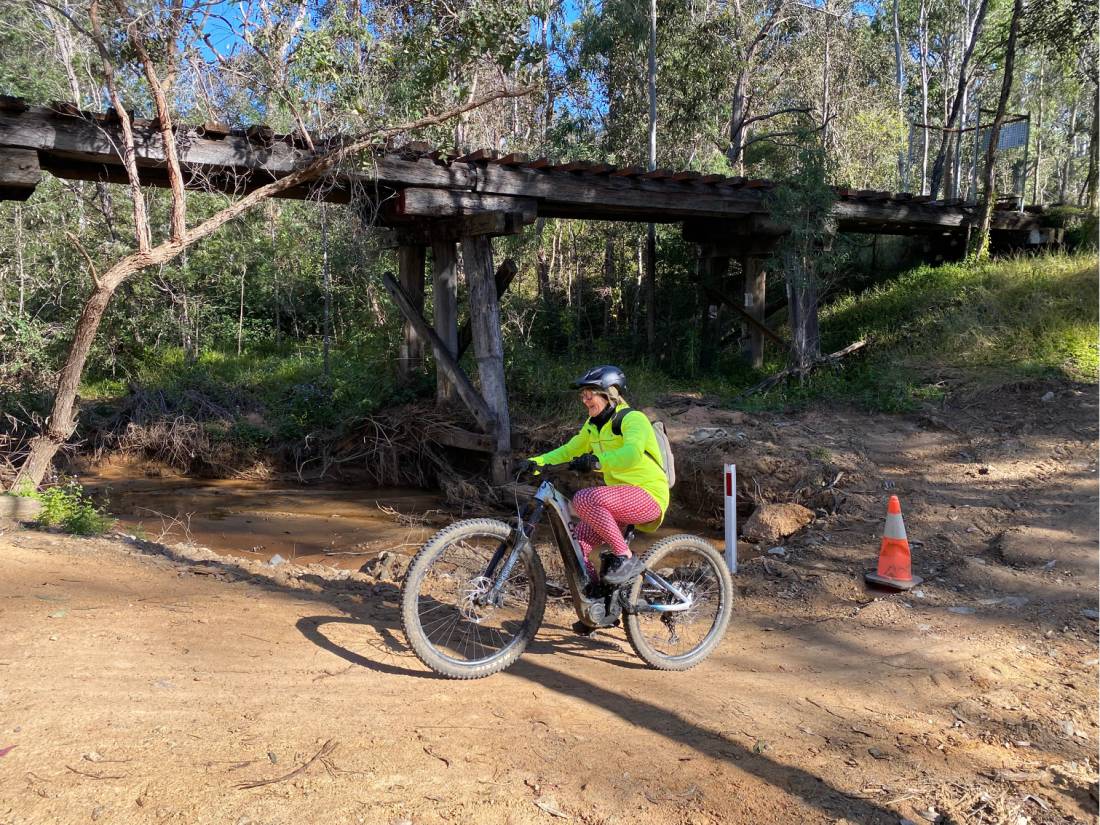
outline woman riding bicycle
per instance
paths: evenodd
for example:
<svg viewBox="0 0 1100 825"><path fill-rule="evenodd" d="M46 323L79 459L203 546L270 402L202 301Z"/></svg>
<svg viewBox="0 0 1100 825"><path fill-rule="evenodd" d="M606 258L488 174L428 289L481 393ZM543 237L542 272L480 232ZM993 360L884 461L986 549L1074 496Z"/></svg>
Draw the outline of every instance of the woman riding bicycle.
<svg viewBox="0 0 1100 825"><path fill-rule="evenodd" d="M617 366L594 367L573 383L589 416L579 433L559 448L535 457L530 461L539 466L569 462L569 468L583 472L600 471L607 486L586 488L577 492L572 499L573 509L581 520L577 527L576 537L587 557L595 546L607 543L613 554L601 580L615 586L628 582L643 572L645 566L630 551L623 534L623 527L633 525L647 533L660 527L669 503L669 485L662 462L662 454L651 424L644 413L630 408L623 396L626 389L625 375Z"/></svg>

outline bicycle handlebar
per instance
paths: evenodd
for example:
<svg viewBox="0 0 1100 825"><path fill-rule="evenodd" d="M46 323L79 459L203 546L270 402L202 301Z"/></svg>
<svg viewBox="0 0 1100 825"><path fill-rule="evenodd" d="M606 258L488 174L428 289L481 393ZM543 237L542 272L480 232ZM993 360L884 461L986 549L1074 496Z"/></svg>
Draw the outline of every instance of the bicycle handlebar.
<svg viewBox="0 0 1100 825"><path fill-rule="evenodd" d="M520 477L525 477L537 479L541 477L554 477L562 475L567 472L570 472L568 462L557 464L540 465L534 468L525 468L521 470Z"/></svg>

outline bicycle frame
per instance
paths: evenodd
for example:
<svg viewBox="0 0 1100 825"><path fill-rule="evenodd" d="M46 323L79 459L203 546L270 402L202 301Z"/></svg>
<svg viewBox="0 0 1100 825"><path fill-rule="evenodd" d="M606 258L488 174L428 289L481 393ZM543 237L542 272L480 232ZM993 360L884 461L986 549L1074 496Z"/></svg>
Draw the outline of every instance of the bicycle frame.
<svg viewBox="0 0 1100 825"><path fill-rule="evenodd" d="M488 603L501 599L504 584L545 514L549 513L550 523L565 570L575 610L581 620L595 627L613 624L621 611L672 613L689 610L694 603L691 597L653 571L645 571L643 575L646 582L671 594L677 600L670 604L651 604L644 600L631 604L627 596L632 582L617 588L605 587L604 592L592 596L586 595L595 583L587 571L584 552L577 541L571 528L578 520L567 497L556 488L547 477L541 482L525 512L521 515L511 537L497 548L483 575L494 583L484 598Z"/></svg>

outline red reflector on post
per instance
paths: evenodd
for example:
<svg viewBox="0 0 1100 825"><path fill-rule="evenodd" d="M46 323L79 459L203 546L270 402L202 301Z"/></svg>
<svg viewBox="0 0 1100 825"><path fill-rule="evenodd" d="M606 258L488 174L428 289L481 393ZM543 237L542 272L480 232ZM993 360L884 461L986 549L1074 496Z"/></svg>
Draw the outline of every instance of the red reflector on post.
<svg viewBox="0 0 1100 825"><path fill-rule="evenodd" d="M725 496L733 496L732 481L732 474L728 469L725 473Z"/></svg>

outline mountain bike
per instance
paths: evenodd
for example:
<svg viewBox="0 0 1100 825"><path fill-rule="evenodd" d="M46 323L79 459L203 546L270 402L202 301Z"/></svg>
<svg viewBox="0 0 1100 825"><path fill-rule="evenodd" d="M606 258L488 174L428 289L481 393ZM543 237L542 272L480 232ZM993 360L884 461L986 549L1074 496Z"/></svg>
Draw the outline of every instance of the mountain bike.
<svg viewBox="0 0 1100 825"><path fill-rule="evenodd" d="M506 669L522 655L542 623L548 599L548 582L533 536L545 518L562 561L565 586L551 587L560 597L570 596L578 619L588 628L607 628L622 623L633 650L650 666L665 671L682 671L697 665L713 651L727 630L732 610L733 582L722 555L706 541L693 535L676 535L657 542L644 557L645 572L616 588L601 581L598 572L591 570L571 528L578 520L567 497L552 482L567 465L540 467L537 490L512 523L486 517L461 521L441 530L423 545L408 568L402 592L402 619L407 639L418 658L434 672L455 679L482 678ZM633 526L623 530L628 543L633 536ZM603 553L601 568L611 556Z"/></svg>

